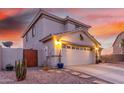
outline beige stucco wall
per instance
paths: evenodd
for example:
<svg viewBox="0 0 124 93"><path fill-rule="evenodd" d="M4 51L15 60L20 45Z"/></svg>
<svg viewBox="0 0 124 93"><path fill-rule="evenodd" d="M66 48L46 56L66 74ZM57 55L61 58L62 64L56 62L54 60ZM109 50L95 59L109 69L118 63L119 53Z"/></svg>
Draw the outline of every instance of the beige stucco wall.
<svg viewBox="0 0 124 93"><path fill-rule="evenodd" d="M0 47L0 70L3 69L5 69L5 67L7 64L11 64L11 65L15 66L15 61L18 60L22 60L23 58L23 49L21 48L4 48Z"/></svg>
<svg viewBox="0 0 124 93"><path fill-rule="evenodd" d="M40 42L38 41L44 37L43 34L44 28L44 24L43 19L39 19L36 23L33 28L35 31L35 35L36 36L32 37L32 31L30 31L33 29L30 29L30 30L27 34L28 38L28 40L27 42L24 36L23 41L23 48L26 49L31 49L38 50L38 66L42 66L42 65L44 61L44 54L43 56L44 52L43 49L44 51L44 46L42 42Z"/></svg>
<svg viewBox="0 0 124 93"><path fill-rule="evenodd" d="M121 41L123 38L124 40L124 33L120 35L116 41L113 47L113 53L116 54L122 54Z"/></svg>
<svg viewBox="0 0 124 93"><path fill-rule="evenodd" d="M13 64L11 65L15 66L15 61L18 60L23 60L23 49L21 48L2 48L2 68L6 68L4 67L8 64Z"/></svg>
<svg viewBox="0 0 124 93"><path fill-rule="evenodd" d="M61 40L72 42L78 44L82 45L95 46L94 42L93 41L92 42L90 38L86 36L83 32L77 32L79 33L68 34L61 37ZM80 39L80 33L82 35L84 40L82 42Z"/></svg>
<svg viewBox="0 0 124 93"><path fill-rule="evenodd" d="M65 31L70 31L75 29L75 25L70 23L66 23L65 25L65 29L64 27Z"/></svg>

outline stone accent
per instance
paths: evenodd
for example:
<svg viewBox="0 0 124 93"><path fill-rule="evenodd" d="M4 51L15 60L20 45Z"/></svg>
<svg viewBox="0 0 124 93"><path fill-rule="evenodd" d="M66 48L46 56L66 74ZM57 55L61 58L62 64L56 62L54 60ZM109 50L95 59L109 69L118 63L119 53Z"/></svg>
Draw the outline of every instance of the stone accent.
<svg viewBox="0 0 124 93"><path fill-rule="evenodd" d="M76 75L80 75L82 73L76 72L71 72L71 74Z"/></svg>
<svg viewBox="0 0 124 93"><path fill-rule="evenodd" d="M55 72L55 70L48 70L48 72Z"/></svg>
<svg viewBox="0 0 124 93"><path fill-rule="evenodd" d="M56 73L62 73L62 71L56 71Z"/></svg>
<svg viewBox="0 0 124 93"><path fill-rule="evenodd" d="M102 84L107 84L107 82L100 80L96 80L92 82L95 82L93 83Z"/></svg>
<svg viewBox="0 0 124 93"><path fill-rule="evenodd" d="M84 78L90 78L91 76L85 74L81 74L80 76L79 74L79 77Z"/></svg>
<svg viewBox="0 0 124 93"><path fill-rule="evenodd" d="M71 71L72 70L66 69L62 69L67 72Z"/></svg>

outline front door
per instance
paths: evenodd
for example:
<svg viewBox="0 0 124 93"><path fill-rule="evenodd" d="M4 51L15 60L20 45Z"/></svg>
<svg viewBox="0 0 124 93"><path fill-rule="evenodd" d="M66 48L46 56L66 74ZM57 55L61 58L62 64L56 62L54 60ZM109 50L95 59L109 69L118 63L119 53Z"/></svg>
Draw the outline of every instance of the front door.
<svg viewBox="0 0 124 93"><path fill-rule="evenodd" d="M26 58L27 63L27 67L36 67L37 65L37 50L28 49L24 49L23 52L23 56L25 60Z"/></svg>

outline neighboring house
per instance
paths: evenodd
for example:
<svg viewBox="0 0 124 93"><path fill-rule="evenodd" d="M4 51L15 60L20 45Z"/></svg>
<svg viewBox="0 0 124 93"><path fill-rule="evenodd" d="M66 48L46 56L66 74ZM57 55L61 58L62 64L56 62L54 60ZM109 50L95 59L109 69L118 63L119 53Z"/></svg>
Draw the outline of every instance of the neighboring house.
<svg viewBox="0 0 124 93"><path fill-rule="evenodd" d="M46 59L50 66L56 66L59 61L58 58L59 54L61 54L61 62L65 64L65 66L76 65L87 64L91 64L96 62L96 57L99 58L101 50L101 44L92 36L88 33L88 30L91 26L85 24L69 17L68 16L65 18L64 19L49 13L43 10L40 10L37 14L36 16L23 34L23 47L24 49L28 49L37 50L38 54L38 66L42 66L42 65L46 64ZM49 57L48 61L46 57L47 56Z"/></svg>
<svg viewBox="0 0 124 93"><path fill-rule="evenodd" d="M124 46L123 47L124 39L124 32L121 32L117 37L114 42L113 45L113 54L124 54L124 48L123 50Z"/></svg>

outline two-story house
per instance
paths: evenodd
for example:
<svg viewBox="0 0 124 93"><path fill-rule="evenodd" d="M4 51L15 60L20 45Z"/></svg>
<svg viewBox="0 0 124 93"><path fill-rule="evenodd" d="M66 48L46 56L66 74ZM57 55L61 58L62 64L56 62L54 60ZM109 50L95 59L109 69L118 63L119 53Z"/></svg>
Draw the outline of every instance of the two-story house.
<svg viewBox="0 0 124 93"><path fill-rule="evenodd" d="M36 16L23 34L23 45L24 49L33 49L38 51L38 66L41 66L45 64L46 62L47 61L50 66L56 66L59 61L59 60L58 56L61 55L61 62L64 63L65 66L76 65L87 64L91 64L96 62L96 58L97 58L100 56L101 46L99 42L92 36L89 34L88 29L92 27L69 17L68 16L65 18L61 18L45 11L43 10L39 10ZM48 56L50 57L45 57ZM47 59L48 58L50 59Z"/></svg>

